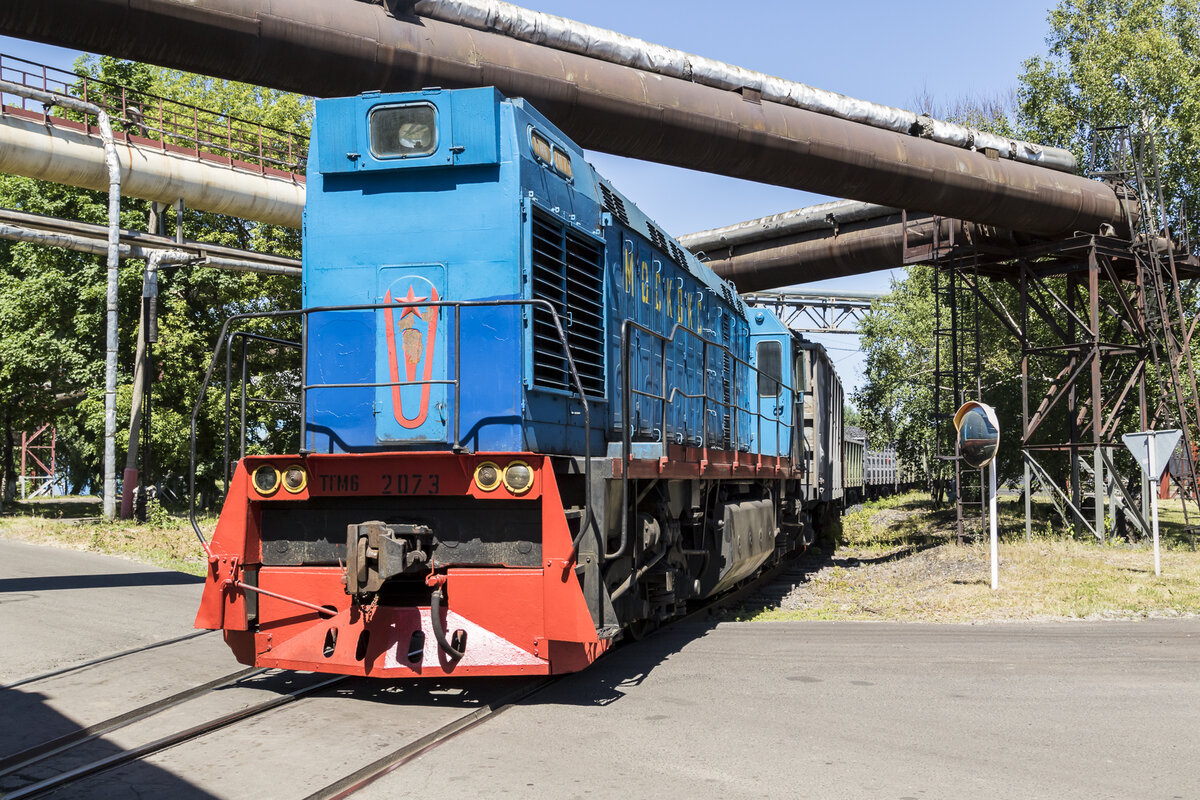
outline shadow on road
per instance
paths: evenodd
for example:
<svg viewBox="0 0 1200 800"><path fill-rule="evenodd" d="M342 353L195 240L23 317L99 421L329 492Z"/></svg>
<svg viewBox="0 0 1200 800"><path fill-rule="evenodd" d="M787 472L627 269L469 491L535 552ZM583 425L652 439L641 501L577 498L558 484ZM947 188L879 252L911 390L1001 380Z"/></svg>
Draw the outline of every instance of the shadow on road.
<svg viewBox="0 0 1200 800"><path fill-rule="evenodd" d="M181 585L203 583L204 578L196 576L164 570L157 571L98 574L44 576L0 579L0 593L84 589Z"/></svg>

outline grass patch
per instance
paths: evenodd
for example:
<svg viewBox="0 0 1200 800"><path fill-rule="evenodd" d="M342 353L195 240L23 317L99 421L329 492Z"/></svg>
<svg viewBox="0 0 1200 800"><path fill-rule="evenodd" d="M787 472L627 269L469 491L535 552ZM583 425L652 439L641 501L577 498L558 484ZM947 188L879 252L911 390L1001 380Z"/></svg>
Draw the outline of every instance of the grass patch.
<svg viewBox="0 0 1200 800"><path fill-rule="evenodd" d="M1018 497L1001 498L1000 590L990 590L989 545L979 535L957 544L954 508L937 509L922 495L912 494L864 504L846 515L837 547L805 556L806 577L777 606L743 609L736 617L743 620L879 620L937 622L978 622L1190 616L1200 613L1200 554L1190 550L1179 506L1161 514L1163 547L1161 578L1154 575L1150 542L1100 541L1088 534L1078 536L1060 524L1048 503L1034 505L1033 537L1025 538L1023 502ZM967 530L978 535L980 523L973 517Z"/></svg>
<svg viewBox="0 0 1200 800"><path fill-rule="evenodd" d="M99 519L101 503L93 498L57 498L53 500L17 502L0 517L0 537L27 542L124 557L138 562L199 576L205 575L206 563L202 551L185 514L171 514L159 507L151 509L150 522L142 524L120 520L109 523ZM209 535L215 526L215 516L200 519L202 529Z"/></svg>

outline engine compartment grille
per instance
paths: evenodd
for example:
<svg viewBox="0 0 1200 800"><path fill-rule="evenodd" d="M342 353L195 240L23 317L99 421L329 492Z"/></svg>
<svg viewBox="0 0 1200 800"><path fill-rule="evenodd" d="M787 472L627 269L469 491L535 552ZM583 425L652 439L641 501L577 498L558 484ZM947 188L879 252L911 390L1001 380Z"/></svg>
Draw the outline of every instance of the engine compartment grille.
<svg viewBox="0 0 1200 800"><path fill-rule="evenodd" d="M557 311L585 393L590 397L603 397L605 390L603 300L603 245L570 229L566 225L535 208L532 220L532 298L547 300ZM550 312L535 305L533 313L533 383L536 387L571 391L575 388Z"/></svg>

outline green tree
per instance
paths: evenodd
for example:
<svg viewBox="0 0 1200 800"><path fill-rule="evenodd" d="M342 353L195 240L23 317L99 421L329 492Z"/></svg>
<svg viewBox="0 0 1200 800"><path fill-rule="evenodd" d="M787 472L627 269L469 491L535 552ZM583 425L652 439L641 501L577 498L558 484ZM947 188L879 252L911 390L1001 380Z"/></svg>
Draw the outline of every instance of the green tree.
<svg viewBox="0 0 1200 800"><path fill-rule="evenodd" d="M1200 142L1200 0L1062 0L1049 15L1048 55L1034 57L1025 62L1019 89L1019 120L1025 136L1034 140L1070 148L1082 164L1087 164L1092 132L1101 127L1130 125L1155 137L1166 205L1172 221L1183 211L1195 215L1194 197L1200 184L1200 160L1196 156ZM1192 239L1197 231L1192 221Z"/></svg>
<svg viewBox="0 0 1200 800"><path fill-rule="evenodd" d="M932 475L941 466L935 462L936 444L933 420L933 337L934 315L931 269L914 266L900 281L893 281L891 294L882 301L875 301L859 325L860 345L866 357L865 371L866 381L853 398L854 405L860 410L861 426L867 431L871 443L895 442L900 460L925 474Z"/></svg>
<svg viewBox="0 0 1200 800"><path fill-rule="evenodd" d="M953 412L954 385L942 375L941 408L936 407L937 368L948 371L956 359L944 337L940 356L936 349L935 269L929 265L911 266L903 279L893 282L891 294L876 303L860 324L861 345L866 357L866 382L853 399L872 442L895 442L900 459L936 483L954 475L951 464L937 456L953 452L950 419L941 419L942 443L937 442L938 415ZM979 383L962 386L963 400L979 399L995 407L1003 426L999 465L1001 480L1012 479L1021 472L1020 437L1020 345L986 308L979 308L977 328L974 302L965 293L960 298L964 315L959 328L966 343L962 352L972 360L978 350ZM1005 284L985 284L982 290L1011 307L1016 303L1015 290ZM959 364L967 376L975 372L975 363ZM949 320L941 319L941 327L949 328Z"/></svg>

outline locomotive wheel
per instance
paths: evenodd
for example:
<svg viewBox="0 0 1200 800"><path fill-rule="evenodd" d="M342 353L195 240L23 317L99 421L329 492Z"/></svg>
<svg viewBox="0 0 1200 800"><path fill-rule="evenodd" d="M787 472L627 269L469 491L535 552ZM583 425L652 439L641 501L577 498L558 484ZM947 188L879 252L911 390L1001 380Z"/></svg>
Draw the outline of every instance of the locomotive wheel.
<svg viewBox="0 0 1200 800"><path fill-rule="evenodd" d="M652 621L644 619L638 619L626 626L625 631L633 641L640 641L657 627Z"/></svg>

